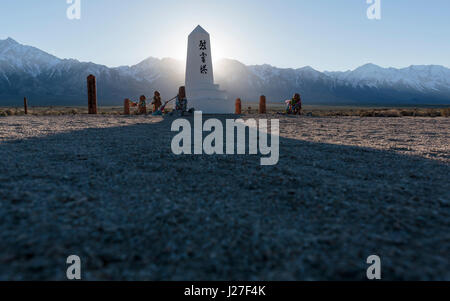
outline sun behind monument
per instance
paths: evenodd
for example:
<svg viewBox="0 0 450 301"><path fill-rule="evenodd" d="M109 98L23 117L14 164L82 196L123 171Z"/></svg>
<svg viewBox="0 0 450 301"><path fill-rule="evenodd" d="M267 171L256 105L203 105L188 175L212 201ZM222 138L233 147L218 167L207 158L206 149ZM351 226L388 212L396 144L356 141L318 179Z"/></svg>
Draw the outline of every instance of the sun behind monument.
<svg viewBox="0 0 450 301"><path fill-rule="evenodd" d="M214 77L211 50L210 34L199 25L198 25L188 37L188 43L186 67L186 76L185 81L187 98L189 103L189 107L193 107L196 111L201 111L205 114L232 114L234 110L233 102L227 98L225 90L220 90L219 85L214 84Z"/></svg>

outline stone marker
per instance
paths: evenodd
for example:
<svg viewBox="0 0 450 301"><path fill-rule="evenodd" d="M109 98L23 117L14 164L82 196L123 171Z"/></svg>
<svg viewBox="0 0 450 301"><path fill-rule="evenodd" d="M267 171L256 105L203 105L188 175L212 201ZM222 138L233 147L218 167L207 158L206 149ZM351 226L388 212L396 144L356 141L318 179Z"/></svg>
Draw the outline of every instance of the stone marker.
<svg viewBox="0 0 450 301"><path fill-rule="evenodd" d="M220 90L218 85L214 84L213 67L212 62L210 36L199 24L188 37L188 44L185 85L188 103L188 108L193 108L206 114L212 114L216 113L227 114L233 114L234 110L233 105L233 101L228 100L225 91Z"/></svg>
<svg viewBox="0 0 450 301"><path fill-rule="evenodd" d="M266 114L266 98L263 94L260 98L259 109L259 114Z"/></svg>
<svg viewBox="0 0 450 301"><path fill-rule="evenodd" d="M242 103L240 98L238 98L236 99L235 108L235 114L241 114L242 110Z"/></svg>
<svg viewBox="0 0 450 301"><path fill-rule="evenodd" d="M128 98L124 100L124 115L130 115L130 101Z"/></svg>
<svg viewBox="0 0 450 301"><path fill-rule="evenodd" d="M28 98L24 97L24 112L26 116L28 113L28 108L27 99Z"/></svg>
<svg viewBox="0 0 450 301"><path fill-rule="evenodd" d="M91 74L87 78L88 98L88 113L91 114L97 114L97 95L96 84L96 80L95 76Z"/></svg>

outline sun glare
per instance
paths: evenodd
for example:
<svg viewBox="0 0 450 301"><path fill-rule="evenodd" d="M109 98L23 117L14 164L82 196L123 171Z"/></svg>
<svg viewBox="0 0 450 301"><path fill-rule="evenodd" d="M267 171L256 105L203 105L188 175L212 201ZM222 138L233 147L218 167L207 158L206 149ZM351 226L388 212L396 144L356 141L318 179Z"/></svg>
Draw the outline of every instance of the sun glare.
<svg viewBox="0 0 450 301"><path fill-rule="evenodd" d="M158 52L162 54L161 57L169 57L186 62L187 50L188 36L195 27L196 26L190 26L189 29L185 28L181 29L177 28L171 33L163 43L165 49L160 49ZM229 57L228 49L227 44L219 32L210 32L211 38L211 45L212 57L213 61L223 58Z"/></svg>

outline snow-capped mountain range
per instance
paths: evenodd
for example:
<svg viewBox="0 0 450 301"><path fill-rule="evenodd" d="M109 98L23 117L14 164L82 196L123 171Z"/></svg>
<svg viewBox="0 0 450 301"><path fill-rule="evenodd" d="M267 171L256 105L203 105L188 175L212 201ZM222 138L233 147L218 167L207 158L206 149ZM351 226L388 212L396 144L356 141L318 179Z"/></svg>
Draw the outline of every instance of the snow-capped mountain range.
<svg viewBox="0 0 450 301"><path fill-rule="evenodd" d="M215 79L227 92L230 98L239 97L248 102L257 102L259 95L265 94L270 102L282 102L296 92L300 92L305 102L311 104L400 105L450 104L450 69L440 66L411 66L403 69L383 68L372 64L368 64L351 71L341 72L320 72L310 67L295 69L282 69L267 65L247 66L237 61L225 59L215 63ZM60 59L34 47L23 45L10 38L0 41L0 106L19 104L24 96L28 97L32 105L86 105L86 77L93 73L97 78L99 101L101 105L122 105L124 97L135 99L140 95L152 96L155 90L159 90L166 99L175 95L178 88L184 81L184 66L182 62L172 59L163 59L149 58L136 65L113 68L88 62L82 62L72 59Z"/></svg>

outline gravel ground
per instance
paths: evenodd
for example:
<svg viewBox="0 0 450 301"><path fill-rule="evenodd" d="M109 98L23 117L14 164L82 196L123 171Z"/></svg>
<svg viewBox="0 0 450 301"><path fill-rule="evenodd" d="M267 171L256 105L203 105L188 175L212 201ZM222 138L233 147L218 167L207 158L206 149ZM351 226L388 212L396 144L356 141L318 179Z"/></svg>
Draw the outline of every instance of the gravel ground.
<svg viewBox="0 0 450 301"><path fill-rule="evenodd" d="M365 261L369 255L376 254L382 258L382 278L392 280L450 280L450 118L371 118L349 117L324 118L268 116L281 119L280 160L279 165L264 167L259 165L260 156L174 156L170 150L170 141L174 134L170 132L171 119L146 117L100 116L77 115L73 116L13 116L0 118L0 280L65 280L67 256L74 254L81 256L83 280L364 280L367 266Z"/></svg>

